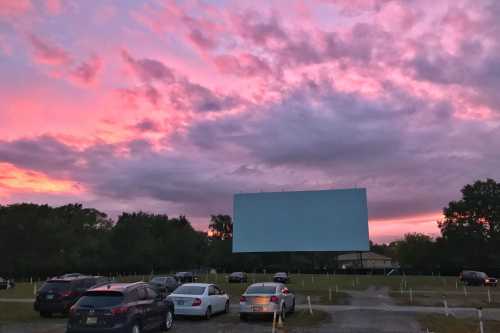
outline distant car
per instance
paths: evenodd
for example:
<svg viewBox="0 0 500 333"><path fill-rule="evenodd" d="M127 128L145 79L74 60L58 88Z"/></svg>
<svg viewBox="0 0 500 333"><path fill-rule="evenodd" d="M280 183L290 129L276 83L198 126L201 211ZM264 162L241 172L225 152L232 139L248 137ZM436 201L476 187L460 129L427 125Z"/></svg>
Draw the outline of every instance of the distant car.
<svg viewBox="0 0 500 333"><path fill-rule="evenodd" d="M67 333L116 332L138 333L148 330L168 330L173 326L174 316L174 306L172 302L161 297L146 283L142 282L134 283L111 283L93 288L84 293L80 299L71 308L67 325Z"/></svg>
<svg viewBox="0 0 500 333"><path fill-rule="evenodd" d="M192 272L177 272L175 275L175 277L179 283L183 284L184 283L191 283L196 282L197 278L195 274Z"/></svg>
<svg viewBox="0 0 500 333"><path fill-rule="evenodd" d="M197 316L201 316L209 320L212 314L222 312L226 313L229 312L229 296L215 284L197 283L188 283L180 286L166 298L174 303L176 315Z"/></svg>
<svg viewBox="0 0 500 333"><path fill-rule="evenodd" d="M171 276L156 276L151 279L149 283L153 288L156 291L163 295L170 293L176 289L179 285L179 283L175 277Z"/></svg>
<svg viewBox="0 0 500 333"><path fill-rule="evenodd" d="M37 292L34 306L34 310L39 312L41 317L49 317L54 313L67 314L70 308L80 297L83 293L93 286L102 284L107 282L109 280L104 277L78 275L74 277L60 277L47 280Z"/></svg>
<svg viewBox="0 0 500 333"><path fill-rule="evenodd" d="M285 283L289 283L290 280L288 274L285 272L277 272L273 277L273 281L276 282Z"/></svg>
<svg viewBox="0 0 500 333"><path fill-rule="evenodd" d="M467 285L476 286L492 286L496 287L497 285L497 280L496 278L488 277L486 273L478 271L465 271L461 272L459 277L460 281Z"/></svg>
<svg viewBox="0 0 500 333"><path fill-rule="evenodd" d="M9 285L9 280L5 279L0 277L0 290L4 289L8 289Z"/></svg>
<svg viewBox="0 0 500 333"><path fill-rule="evenodd" d="M266 282L268 283L256 283L249 286L240 298L240 319L245 320L252 315L272 314L275 312L284 320L287 314L295 312L295 295L289 291L287 287L282 283Z"/></svg>
<svg viewBox="0 0 500 333"><path fill-rule="evenodd" d="M247 282L248 278L247 279L247 274L243 272L232 272L228 277L228 282L233 283L231 282L236 282L240 283L243 282Z"/></svg>

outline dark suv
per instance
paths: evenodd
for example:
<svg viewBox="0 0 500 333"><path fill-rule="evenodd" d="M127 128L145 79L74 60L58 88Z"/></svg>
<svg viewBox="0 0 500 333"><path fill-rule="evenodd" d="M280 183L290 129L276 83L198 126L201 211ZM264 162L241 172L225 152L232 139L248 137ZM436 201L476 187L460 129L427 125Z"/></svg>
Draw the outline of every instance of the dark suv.
<svg viewBox="0 0 500 333"><path fill-rule="evenodd" d="M492 277L488 277L487 273L476 271L462 271L459 277L460 281L467 285L486 286L492 286L496 287L497 285L497 279Z"/></svg>
<svg viewBox="0 0 500 333"><path fill-rule="evenodd" d="M177 272L175 275L175 277L180 284L187 283L192 283L196 282L197 278L197 276L192 272Z"/></svg>
<svg viewBox="0 0 500 333"><path fill-rule="evenodd" d="M176 289L179 285L179 283L175 277L171 276L156 276L151 279L149 283L154 290L163 295L170 293Z"/></svg>
<svg viewBox="0 0 500 333"><path fill-rule="evenodd" d="M77 303L71 307L66 333L115 332L138 333L145 331L161 329L168 330L172 327L174 318L174 306L172 302L161 297L145 282L135 283L112 283L93 288L84 293Z"/></svg>
<svg viewBox="0 0 500 333"><path fill-rule="evenodd" d="M78 275L74 277L58 277L47 280L38 291L34 305L34 309L39 312L41 317L49 317L54 313L67 314L70 308L86 290L93 286L108 282L108 279L104 277Z"/></svg>

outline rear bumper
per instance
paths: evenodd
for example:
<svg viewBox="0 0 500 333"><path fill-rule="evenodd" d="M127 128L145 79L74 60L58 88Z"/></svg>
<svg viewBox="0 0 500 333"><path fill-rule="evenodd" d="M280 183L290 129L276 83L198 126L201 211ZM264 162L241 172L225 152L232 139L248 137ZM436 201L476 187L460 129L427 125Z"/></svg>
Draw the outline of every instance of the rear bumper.
<svg viewBox="0 0 500 333"><path fill-rule="evenodd" d="M116 326L112 328L90 327L85 327L72 328L68 326L66 330L66 333L115 333L129 333L129 326L127 325L122 325L120 326Z"/></svg>
<svg viewBox="0 0 500 333"><path fill-rule="evenodd" d="M201 306L182 307L177 305L176 305L174 309L174 311L175 315L192 316L204 316L206 312L206 308Z"/></svg>
<svg viewBox="0 0 500 333"><path fill-rule="evenodd" d="M255 304L255 305L244 303L240 303L240 313L247 314L257 315L262 314L271 314L275 312L279 312L280 310L280 305L275 303L260 305Z"/></svg>
<svg viewBox="0 0 500 333"><path fill-rule="evenodd" d="M34 310L40 312L62 313L68 311L72 304L72 302L70 301L64 301L51 303L41 302L35 301L34 306Z"/></svg>

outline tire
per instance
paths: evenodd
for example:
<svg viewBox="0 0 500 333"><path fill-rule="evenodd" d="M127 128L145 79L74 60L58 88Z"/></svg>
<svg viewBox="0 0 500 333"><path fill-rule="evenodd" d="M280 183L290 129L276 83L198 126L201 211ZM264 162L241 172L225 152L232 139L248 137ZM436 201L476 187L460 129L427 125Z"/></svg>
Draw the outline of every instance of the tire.
<svg viewBox="0 0 500 333"><path fill-rule="evenodd" d="M279 315L281 316L281 320L284 322L286 318L286 315L287 311L285 305L282 306L282 307Z"/></svg>
<svg viewBox="0 0 500 333"><path fill-rule="evenodd" d="M240 320L245 321L249 320L248 319L248 318L247 314L243 313L240 313Z"/></svg>
<svg viewBox="0 0 500 333"><path fill-rule="evenodd" d="M227 313L225 314L229 313L230 309L230 305L229 301L226 301L224 312L225 313Z"/></svg>
<svg viewBox="0 0 500 333"><path fill-rule="evenodd" d="M140 324L138 322L134 322L131 326L130 331L130 333L141 333L142 330Z"/></svg>
<svg viewBox="0 0 500 333"><path fill-rule="evenodd" d="M292 313L296 312L295 311L295 300L294 298L292 305L292 306L289 312Z"/></svg>
<svg viewBox="0 0 500 333"><path fill-rule="evenodd" d="M208 306L206 311L204 317L205 320L209 320L211 317L212 313L211 306Z"/></svg>
<svg viewBox="0 0 500 333"><path fill-rule="evenodd" d="M41 311L40 312L40 316L44 318L48 318L52 317L52 313L51 312Z"/></svg>
<svg viewBox="0 0 500 333"><path fill-rule="evenodd" d="M169 331L173 326L174 318L174 314L172 310L170 309L168 309L166 314L163 316L165 317L161 327L162 331Z"/></svg>

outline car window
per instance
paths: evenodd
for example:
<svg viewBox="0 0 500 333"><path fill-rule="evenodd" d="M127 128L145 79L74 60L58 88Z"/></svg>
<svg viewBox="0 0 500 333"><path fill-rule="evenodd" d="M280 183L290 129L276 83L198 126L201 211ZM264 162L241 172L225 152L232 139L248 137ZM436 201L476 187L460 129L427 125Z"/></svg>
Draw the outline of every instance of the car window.
<svg viewBox="0 0 500 333"><path fill-rule="evenodd" d="M274 286L250 286L245 293L248 294L275 294L276 290L276 287Z"/></svg>
<svg viewBox="0 0 500 333"><path fill-rule="evenodd" d="M211 285L211 286L208 287L208 295L216 295L215 287Z"/></svg>
<svg viewBox="0 0 500 333"><path fill-rule="evenodd" d="M140 287L139 289L138 287L138 294L139 300L143 300L148 299L148 296L145 288L144 287Z"/></svg>
<svg viewBox="0 0 500 333"><path fill-rule="evenodd" d="M46 281L41 288L40 291L44 292L49 291L53 291L57 292L69 290L71 289L71 283L68 281Z"/></svg>
<svg viewBox="0 0 500 333"><path fill-rule="evenodd" d="M128 301L131 302L135 302L139 300L139 296L138 291L137 289L133 290L132 290L127 297Z"/></svg>
<svg viewBox="0 0 500 333"><path fill-rule="evenodd" d="M183 285L179 287L173 292L176 294L196 295L202 295L204 292L206 288L202 286L197 286Z"/></svg>
<svg viewBox="0 0 500 333"><path fill-rule="evenodd" d="M215 292L215 294L219 295L223 295L224 294L223 291L219 288L220 287L214 286Z"/></svg>
<svg viewBox="0 0 500 333"><path fill-rule="evenodd" d="M157 295L157 294L154 290L150 288L146 288L147 296L148 299L156 299Z"/></svg>
<svg viewBox="0 0 500 333"><path fill-rule="evenodd" d="M82 296L78 302L78 306L83 307L91 307L95 308L104 307L110 307L115 306L119 304L123 301L123 295L121 292L111 291L104 291L106 292L101 291L97 292L98 291L89 291Z"/></svg>

